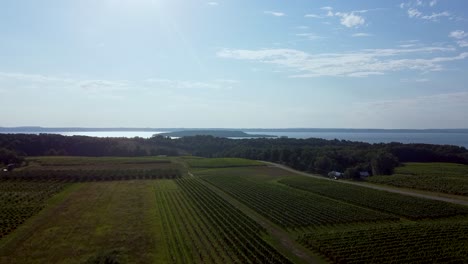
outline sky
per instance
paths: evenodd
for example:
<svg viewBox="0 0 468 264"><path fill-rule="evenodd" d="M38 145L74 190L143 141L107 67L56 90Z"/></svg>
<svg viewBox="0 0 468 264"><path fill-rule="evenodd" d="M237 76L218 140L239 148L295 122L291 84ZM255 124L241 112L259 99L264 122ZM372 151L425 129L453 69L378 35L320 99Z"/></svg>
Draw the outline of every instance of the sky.
<svg viewBox="0 0 468 264"><path fill-rule="evenodd" d="M0 8L0 126L91 127L182 127L261 128L468 128L468 0L412 0L406 1L378 0L214 0L1 0Z"/></svg>

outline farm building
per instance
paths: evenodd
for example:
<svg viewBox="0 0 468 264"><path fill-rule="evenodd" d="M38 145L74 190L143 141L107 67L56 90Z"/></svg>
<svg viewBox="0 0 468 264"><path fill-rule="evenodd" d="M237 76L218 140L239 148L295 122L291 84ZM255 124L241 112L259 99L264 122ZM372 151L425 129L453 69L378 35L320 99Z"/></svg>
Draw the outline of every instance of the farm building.
<svg viewBox="0 0 468 264"><path fill-rule="evenodd" d="M335 171L332 171L328 173L329 178L335 179L339 179L343 177L344 175L343 173Z"/></svg>
<svg viewBox="0 0 468 264"><path fill-rule="evenodd" d="M359 174L360 178L366 178L370 176L370 173L367 171L360 171Z"/></svg>

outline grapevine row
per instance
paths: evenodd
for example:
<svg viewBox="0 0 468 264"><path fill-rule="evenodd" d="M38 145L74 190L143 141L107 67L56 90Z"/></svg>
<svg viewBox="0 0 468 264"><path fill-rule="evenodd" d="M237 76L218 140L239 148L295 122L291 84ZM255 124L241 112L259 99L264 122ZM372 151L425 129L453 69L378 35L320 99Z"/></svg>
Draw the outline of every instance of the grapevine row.
<svg viewBox="0 0 468 264"><path fill-rule="evenodd" d="M118 169L92 170L79 170L75 169L59 170L39 170L20 170L0 175L2 180L38 181L52 181L75 182L100 181L124 180L147 179L174 179L180 177L181 175L180 171L176 169Z"/></svg>
<svg viewBox="0 0 468 264"><path fill-rule="evenodd" d="M330 231L307 234L300 237L298 241L307 247L320 253L325 256L333 263L465 263L468 258L468 222L425 223L394 224L378 228L364 228L338 232L334 231Z"/></svg>
<svg viewBox="0 0 468 264"><path fill-rule="evenodd" d="M406 217L412 219L431 219L458 215L463 214L468 214L468 208L443 202L408 196L382 191L374 190L369 188L329 181L315 179L304 177L291 177L280 180L280 182L291 187L311 192L320 195L374 209Z"/></svg>
<svg viewBox="0 0 468 264"><path fill-rule="evenodd" d="M264 183L246 180L239 176L207 176L202 178L215 185L221 189L227 192L250 207L279 225L283 227L297 227L330 224L385 220L399 220L392 216L385 214L343 203L320 196L300 191L295 191L289 188L275 184L265 182Z"/></svg>
<svg viewBox="0 0 468 264"><path fill-rule="evenodd" d="M0 181L0 239L4 236L10 233L32 216L40 211L44 206L47 199L59 192L65 187L65 183L51 182L30 182L8 181Z"/></svg>

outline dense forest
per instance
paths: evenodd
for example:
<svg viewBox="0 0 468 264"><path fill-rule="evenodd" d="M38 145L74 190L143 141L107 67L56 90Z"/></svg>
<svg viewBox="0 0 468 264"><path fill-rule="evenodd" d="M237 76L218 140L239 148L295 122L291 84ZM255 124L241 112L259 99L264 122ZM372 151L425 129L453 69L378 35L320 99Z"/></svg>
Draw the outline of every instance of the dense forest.
<svg viewBox="0 0 468 264"><path fill-rule="evenodd" d="M90 156L121 156L192 155L206 157L236 157L268 161L281 163L302 171L310 171L325 174L332 170L346 172L348 177L354 177L358 171L364 170L376 174L390 174L399 162L446 162L468 164L468 150L463 147L444 145L391 143L385 144L373 144L340 140L328 140L313 138L306 139L284 138L232 139L209 136L200 136L184 137L177 139L156 135L148 139L140 138L101 138L82 136L65 136L50 134L0 134L0 162L4 164L21 161L21 157L28 156L57 155Z"/></svg>

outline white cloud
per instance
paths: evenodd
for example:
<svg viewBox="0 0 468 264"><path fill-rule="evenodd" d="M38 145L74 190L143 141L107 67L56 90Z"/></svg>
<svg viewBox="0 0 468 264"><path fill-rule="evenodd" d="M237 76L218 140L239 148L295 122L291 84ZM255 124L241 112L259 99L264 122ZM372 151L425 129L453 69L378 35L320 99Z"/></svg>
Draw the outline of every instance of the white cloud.
<svg viewBox="0 0 468 264"><path fill-rule="evenodd" d="M423 14L421 12L414 8L409 8L407 11L409 17L412 18L419 17Z"/></svg>
<svg viewBox="0 0 468 264"><path fill-rule="evenodd" d="M322 38L322 37L319 36L313 33L300 33L296 34L296 36L308 38L310 40L314 40Z"/></svg>
<svg viewBox="0 0 468 264"><path fill-rule="evenodd" d="M356 33L351 36L353 37L368 37L372 36L372 34L366 33Z"/></svg>
<svg viewBox="0 0 468 264"><path fill-rule="evenodd" d="M462 39L466 37L468 37L468 33L462 30L456 30L451 32L450 31L449 37L457 39Z"/></svg>
<svg viewBox="0 0 468 264"><path fill-rule="evenodd" d="M341 17L340 23L345 26L350 28L353 27L357 27L364 24L365 23L365 19L362 16L356 15L352 12L350 13L341 13L339 12L334 15Z"/></svg>
<svg viewBox="0 0 468 264"><path fill-rule="evenodd" d="M438 1L437 0L433 0L429 2L429 5L432 7L436 5Z"/></svg>
<svg viewBox="0 0 468 264"><path fill-rule="evenodd" d="M456 42L458 43L457 44L461 47L468 47L468 41L466 40L461 40Z"/></svg>
<svg viewBox="0 0 468 264"><path fill-rule="evenodd" d="M335 16L334 15L333 10L333 8L329 6L325 6L319 9L323 10L328 12L327 13L326 16L331 17Z"/></svg>
<svg viewBox="0 0 468 264"><path fill-rule="evenodd" d="M399 46L399 47L404 48L410 48L418 46L417 44L402 44L400 45Z"/></svg>
<svg viewBox="0 0 468 264"><path fill-rule="evenodd" d="M468 52L450 56L437 56L434 54L445 52L456 51L451 47L423 47L411 49L369 49L345 53L330 53L310 54L302 51L291 49L236 50L230 49L221 50L217 53L217 57L253 61L274 65L292 70L297 73L289 77L343 76L360 77L399 71L416 71L423 72L444 70L444 63L459 60L463 60L468 58Z"/></svg>
<svg viewBox="0 0 468 264"><path fill-rule="evenodd" d="M420 83L429 82L430 80L426 78L418 78L414 79L401 79L401 82L413 82Z"/></svg>
<svg viewBox="0 0 468 264"><path fill-rule="evenodd" d="M57 77L44 75L36 74L13 73L9 72L0 72L0 79L14 79L20 81L26 81L39 83L50 82L70 83L74 81L73 80L68 78Z"/></svg>
<svg viewBox="0 0 468 264"><path fill-rule="evenodd" d="M322 16L314 14L307 14L305 15L304 16L304 17L309 18L324 18Z"/></svg>
<svg viewBox="0 0 468 264"><path fill-rule="evenodd" d="M299 26L296 28L304 30L310 28L307 26L301 25L303 26Z"/></svg>
<svg viewBox="0 0 468 264"><path fill-rule="evenodd" d="M180 80L176 80L159 78L151 78L144 81L148 84L148 88L174 89L209 89L216 90L231 89L233 84L238 82L234 80L220 79L210 82Z"/></svg>
<svg viewBox="0 0 468 264"><path fill-rule="evenodd" d="M220 4L217 2L207 2L208 5L214 6L218 6Z"/></svg>
<svg viewBox="0 0 468 264"><path fill-rule="evenodd" d="M421 16L421 19L429 20L433 21L437 21L439 19L437 18L444 17L449 17L452 15L448 12L444 11L445 12L437 13L432 13L431 15L427 15Z"/></svg>
<svg viewBox="0 0 468 264"><path fill-rule="evenodd" d="M274 15L272 16L280 17L285 16L285 13L281 12L269 11L264 11L265 14Z"/></svg>
<svg viewBox="0 0 468 264"><path fill-rule="evenodd" d="M103 80L85 80L87 81L82 81L77 83L77 86L81 89L87 92L97 93L98 92L113 92L126 90L129 88L127 83L126 82L122 82Z"/></svg>

